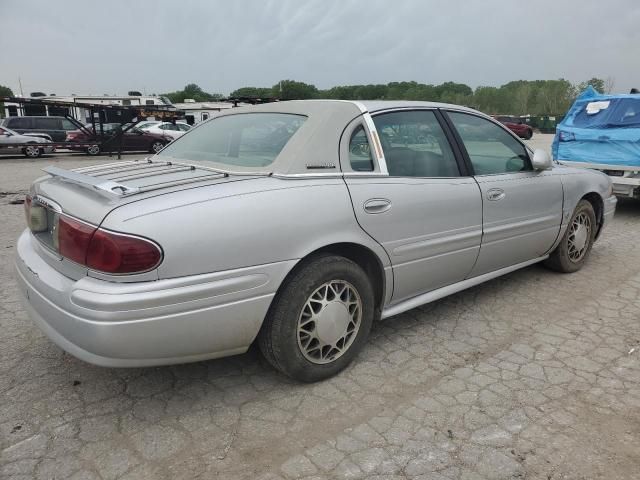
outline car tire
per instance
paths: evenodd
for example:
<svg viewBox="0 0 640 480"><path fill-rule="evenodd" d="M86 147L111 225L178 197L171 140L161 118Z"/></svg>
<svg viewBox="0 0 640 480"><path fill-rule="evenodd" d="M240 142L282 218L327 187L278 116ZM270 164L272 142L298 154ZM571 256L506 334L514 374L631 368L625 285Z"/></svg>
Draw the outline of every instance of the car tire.
<svg viewBox="0 0 640 480"><path fill-rule="evenodd" d="M42 156L43 152L43 150L35 145L29 145L23 149L23 152L26 157L31 158L37 158Z"/></svg>
<svg viewBox="0 0 640 480"><path fill-rule="evenodd" d="M100 146L98 145L92 145L88 147L87 146L86 153L91 156L95 156L99 154L100 152Z"/></svg>
<svg viewBox="0 0 640 480"><path fill-rule="evenodd" d="M533 131L530 129L529 129L525 132L524 137L524 139L529 140L531 139L533 135Z"/></svg>
<svg viewBox="0 0 640 480"><path fill-rule="evenodd" d="M167 143L157 140L153 142L152 142L149 149L150 153L157 154L166 144Z"/></svg>
<svg viewBox="0 0 640 480"><path fill-rule="evenodd" d="M594 242L597 229L597 222L595 213L593 207L589 201L583 199L578 204L571 218L566 231L559 244L544 263L549 268L555 271L565 273L571 273L580 270L586 261L589 255Z"/></svg>
<svg viewBox="0 0 640 480"><path fill-rule="evenodd" d="M349 365L366 343L374 317L374 295L370 280L360 266L346 258L334 255L320 255L303 262L285 282L273 301L258 337L259 348L266 359L272 366L287 376L302 382L315 382L335 375Z"/></svg>

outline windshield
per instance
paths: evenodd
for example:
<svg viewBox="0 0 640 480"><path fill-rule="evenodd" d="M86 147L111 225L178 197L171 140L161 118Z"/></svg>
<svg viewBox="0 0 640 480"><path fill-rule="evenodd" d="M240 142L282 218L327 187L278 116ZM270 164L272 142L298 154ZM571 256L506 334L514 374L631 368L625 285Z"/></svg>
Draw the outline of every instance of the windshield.
<svg viewBox="0 0 640 480"><path fill-rule="evenodd" d="M305 116L300 115L276 113L249 113L221 116L209 121L192 130L163 149L159 156L196 161L209 161L230 166L251 167L263 167L272 164L285 146L305 120Z"/></svg>
<svg viewBox="0 0 640 480"><path fill-rule="evenodd" d="M584 103L573 119L567 122L568 125L580 128L619 128L632 127L636 128L640 127L640 99L628 98L616 98L605 101L589 101Z"/></svg>

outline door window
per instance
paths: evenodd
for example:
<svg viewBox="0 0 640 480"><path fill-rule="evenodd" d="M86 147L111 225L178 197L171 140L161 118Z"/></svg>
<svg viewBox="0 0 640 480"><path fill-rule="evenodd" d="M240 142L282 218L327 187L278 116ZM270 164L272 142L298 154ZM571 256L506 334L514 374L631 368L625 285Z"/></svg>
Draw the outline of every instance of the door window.
<svg viewBox="0 0 640 480"><path fill-rule="evenodd" d="M30 129L32 124L31 121L33 119L26 117L18 117L16 118L11 118L9 123L8 126L9 127L13 129Z"/></svg>
<svg viewBox="0 0 640 480"><path fill-rule="evenodd" d="M52 117L50 118L39 118L35 119L35 129L52 130L62 130L62 125L60 119Z"/></svg>
<svg viewBox="0 0 640 480"><path fill-rule="evenodd" d="M434 112L424 110L422 111L408 111L394 112L378 115L373 118L382 146L390 176L417 177L457 177L461 175L453 152Z"/></svg>
<svg viewBox="0 0 640 480"><path fill-rule="evenodd" d="M62 119L62 126L65 131L76 130L78 127L73 124L72 122L65 118L66 119Z"/></svg>
<svg viewBox="0 0 640 480"><path fill-rule="evenodd" d="M363 126L359 126L353 133L350 140L349 149L349 156L351 168L355 171L374 171L373 160L370 145Z"/></svg>
<svg viewBox="0 0 640 480"><path fill-rule="evenodd" d="M473 115L455 112L449 112L448 114L461 138L468 154L476 175L486 175L510 173L532 170L531 163L524 146L503 128L484 118Z"/></svg>

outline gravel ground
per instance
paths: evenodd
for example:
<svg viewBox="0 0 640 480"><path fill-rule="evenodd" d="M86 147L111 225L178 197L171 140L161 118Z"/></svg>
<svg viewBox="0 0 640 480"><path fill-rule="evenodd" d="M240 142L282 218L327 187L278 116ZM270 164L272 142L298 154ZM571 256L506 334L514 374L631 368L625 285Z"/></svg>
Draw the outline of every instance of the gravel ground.
<svg viewBox="0 0 640 480"><path fill-rule="evenodd" d="M301 385L285 379L266 366L255 350L238 357L170 367L141 369L109 369L90 366L62 352L34 327L21 307L13 277L13 245L24 224L22 206L11 204L46 164L74 167L109 160L74 156L27 160L23 158L0 158L0 236L0 462L0 478L167 479L310 479L333 478L425 479L639 479L640 470L640 202L620 201L617 215L595 247L583 271L564 276L533 266L375 325L370 342L353 365L334 379L313 385ZM532 143L548 148L550 136L536 135Z"/></svg>

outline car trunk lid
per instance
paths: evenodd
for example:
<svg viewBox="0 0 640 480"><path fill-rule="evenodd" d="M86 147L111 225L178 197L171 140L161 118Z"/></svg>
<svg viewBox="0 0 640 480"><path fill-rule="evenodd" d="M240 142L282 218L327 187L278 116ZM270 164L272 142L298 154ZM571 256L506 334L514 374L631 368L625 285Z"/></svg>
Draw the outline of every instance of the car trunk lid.
<svg viewBox="0 0 640 480"><path fill-rule="evenodd" d="M145 159L112 163L70 170L53 167L48 167L43 170L51 176L44 177L35 182L32 188L32 194L58 206L60 210L66 214L95 225L99 225L108 213L119 206L149 197L181 190L214 184L247 179L252 177L231 177L226 173L197 165L169 162L160 162Z"/></svg>

